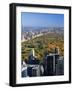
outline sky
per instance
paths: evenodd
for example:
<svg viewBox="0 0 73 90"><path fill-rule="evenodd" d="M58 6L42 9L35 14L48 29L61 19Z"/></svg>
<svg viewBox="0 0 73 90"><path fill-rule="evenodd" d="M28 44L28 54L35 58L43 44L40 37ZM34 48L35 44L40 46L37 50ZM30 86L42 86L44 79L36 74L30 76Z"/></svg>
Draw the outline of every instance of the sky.
<svg viewBox="0 0 73 90"><path fill-rule="evenodd" d="M32 13L26 12L22 12L21 15L21 20L22 26L27 27L64 27L64 14L55 14L41 13Z"/></svg>

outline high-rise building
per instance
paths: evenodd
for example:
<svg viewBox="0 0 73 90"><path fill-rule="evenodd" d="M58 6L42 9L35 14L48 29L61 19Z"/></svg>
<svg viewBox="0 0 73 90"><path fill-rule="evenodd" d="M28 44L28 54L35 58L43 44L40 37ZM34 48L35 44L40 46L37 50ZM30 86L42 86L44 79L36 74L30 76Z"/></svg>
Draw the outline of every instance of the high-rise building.
<svg viewBox="0 0 73 90"><path fill-rule="evenodd" d="M59 58L58 62L57 63L56 70L56 74L59 75L64 75L64 58Z"/></svg>
<svg viewBox="0 0 73 90"><path fill-rule="evenodd" d="M59 50L56 50L55 48L55 53L53 54L46 55L45 59L44 60L44 75L47 76L51 76L56 75L57 69L56 68L58 63L59 55Z"/></svg>
<svg viewBox="0 0 73 90"><path fill-rule="evenodd" d="M35 57L35 53L34 49L32 49L29 55L28 61L27 64L27 73L29 77L38 76L40 76L40 70L39 59L38 61Z"/></svg>

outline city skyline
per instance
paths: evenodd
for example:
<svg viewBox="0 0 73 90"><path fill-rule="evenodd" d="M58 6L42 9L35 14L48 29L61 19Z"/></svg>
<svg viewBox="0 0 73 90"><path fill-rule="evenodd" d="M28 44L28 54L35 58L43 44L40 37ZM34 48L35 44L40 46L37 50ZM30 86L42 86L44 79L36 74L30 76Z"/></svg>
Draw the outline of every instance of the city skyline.
<svg viewBox="0 0 73 90"><path fill-rule="evenodd" d="M23 27L64 27L64 14L55 14L41 13L32 13L26 12L22 12L21 15L21 22Z"/></svg>
<svg viewBox="0 0 73 90"><path fill-rule="evenodd" d="M40 13L32 13L22 12L21 17L21 31L22 29L21 34L21 77L23 78L28 77L51 76L64 75L64 15L62 14L56 14Z"/></svg>

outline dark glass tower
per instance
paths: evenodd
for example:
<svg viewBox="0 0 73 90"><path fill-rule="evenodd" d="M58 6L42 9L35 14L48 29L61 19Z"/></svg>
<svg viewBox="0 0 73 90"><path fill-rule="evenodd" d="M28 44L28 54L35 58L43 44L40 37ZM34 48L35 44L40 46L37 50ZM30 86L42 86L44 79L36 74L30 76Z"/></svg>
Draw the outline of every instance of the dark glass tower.
<svg viewBox="0 0 73 90"><path fill-rule="evenodd" d="M57 74L57 66L59 58L59 50L55 48L54 53L47 55L46 56L44 62L44 75L47 76L53 76Z"/></svg>

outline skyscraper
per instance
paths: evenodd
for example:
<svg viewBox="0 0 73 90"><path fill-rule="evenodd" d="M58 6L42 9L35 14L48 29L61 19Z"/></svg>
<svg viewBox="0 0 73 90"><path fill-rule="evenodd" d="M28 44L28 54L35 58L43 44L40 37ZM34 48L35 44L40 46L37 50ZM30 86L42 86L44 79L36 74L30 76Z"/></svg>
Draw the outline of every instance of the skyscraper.
<svg viewBox="0 0 73 90"><path fill-rule="evenodd" d="M46 55L44 62L44 75L47 76L51 76L56 75L57 69L56 68L58 63L59 55L59 50L55 49L55 52L52 54Z"/></svg>

